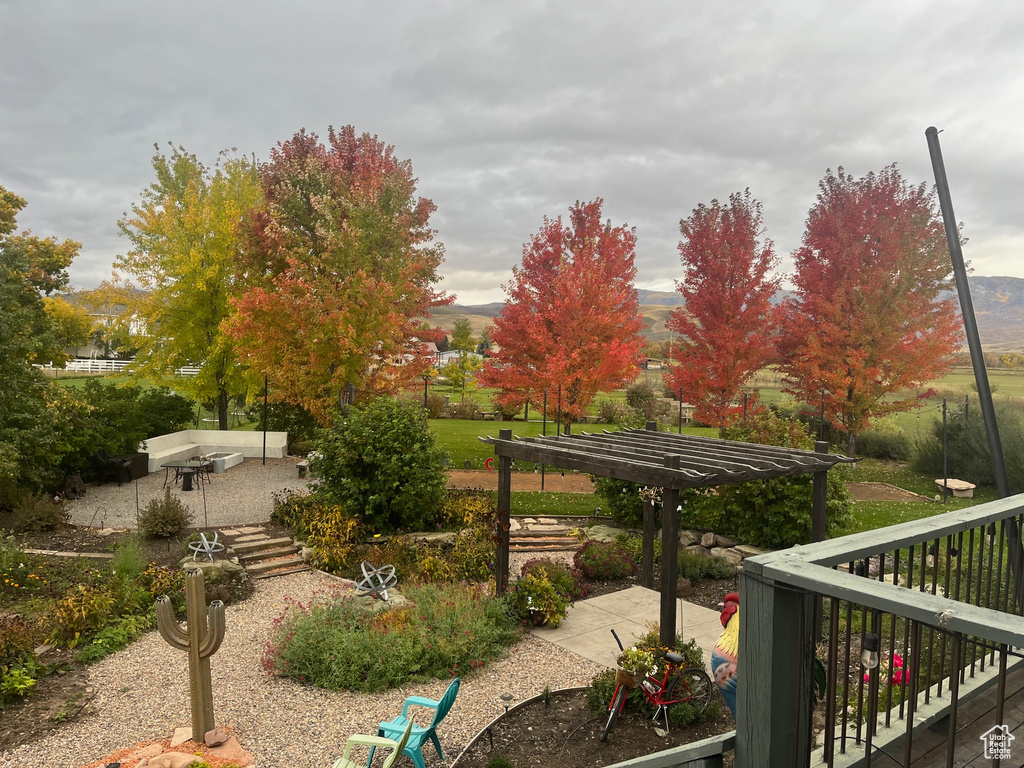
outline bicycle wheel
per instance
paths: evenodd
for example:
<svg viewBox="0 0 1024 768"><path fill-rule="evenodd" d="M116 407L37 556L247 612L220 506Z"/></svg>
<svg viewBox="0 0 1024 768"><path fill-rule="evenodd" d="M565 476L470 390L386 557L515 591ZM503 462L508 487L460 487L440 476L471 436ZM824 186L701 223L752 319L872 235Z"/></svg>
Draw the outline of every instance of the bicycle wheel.
<svg viewBox="0 0 1024 768"><path fill-rule="evenodd" d="M671 677L665 687L664 700L674 703L684 701L696 707L702 712L710 702L714 686L710 676L700 668L690 667L682 670Z"/></svg>
<svg viewBox="0 0 1024 768"><path fill-rule="evenodd" d="M628 688L623 685L619 685L614 695L610 709L608 720L600 736L600 742L606 741L608 734L613 726L623 706L625 698L628 692Z"/></svg>

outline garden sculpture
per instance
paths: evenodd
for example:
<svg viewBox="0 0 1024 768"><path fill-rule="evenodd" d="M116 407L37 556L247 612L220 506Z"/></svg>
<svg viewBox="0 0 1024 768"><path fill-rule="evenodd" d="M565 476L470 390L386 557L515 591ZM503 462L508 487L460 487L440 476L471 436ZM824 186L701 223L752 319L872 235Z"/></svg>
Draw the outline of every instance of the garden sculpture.
<svg viewBox="0 0 1024 768"><path fill-rule="evenodd" d="M387 602L388 598L387 590L395 588L397 584L397 579L394 565L387 565L377 568L367 561L362 561L361 568L364 578L354 586L358 595L362 596L367 595L380 598Z"/></svg>
<svg viewBox="0 0 1024 768"><path fill-rule="evenodd" d="M202 743L206 733L215 727L214 721L210 664L210 658L218 649L223 639L225 630L224 605L220 600L212 601L207 616L203 572L197 568L186 573L186 612L187 620L185 629L175 619L172 604L167 596L158 597L156 603L157 624L161 635L172 647L188 652L192 735L193 742Z"/></svg>
<svg viewBox="0 0 1024 768"><path fill-rule="evenodd" d="M712 653L711 666L715 682L735 718L736 712L737 671L739 631L739 592L730 592L719 605L721 609L720 620L724 628Z"/></svg>

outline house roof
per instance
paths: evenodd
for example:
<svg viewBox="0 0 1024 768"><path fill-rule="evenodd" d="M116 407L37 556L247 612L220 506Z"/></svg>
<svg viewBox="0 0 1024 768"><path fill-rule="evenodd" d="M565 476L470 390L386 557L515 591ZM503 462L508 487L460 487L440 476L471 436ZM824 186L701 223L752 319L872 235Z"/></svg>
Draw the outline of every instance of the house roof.
<svg viewBox="0 0 1024 768"><path fill-rule="evenodd" d="M688 435L631 429L622 431L543 437L512 437L510 431L498 437L480 437L480 441L493 445L497 455L658 487L680 489L706 487L749 480L803 474L827 470L838 463L853 461L841 455Z"/></svg>

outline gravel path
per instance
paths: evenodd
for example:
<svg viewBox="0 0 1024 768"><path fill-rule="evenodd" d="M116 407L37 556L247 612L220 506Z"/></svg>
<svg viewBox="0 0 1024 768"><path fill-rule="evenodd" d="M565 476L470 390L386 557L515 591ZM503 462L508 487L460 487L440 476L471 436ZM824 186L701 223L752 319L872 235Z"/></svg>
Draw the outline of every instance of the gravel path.
<svg viewBox="0 0 1024 768"><path fill-rule="evenodd" d="M341 754L346 738L353 733L375 733L378 722L397 715L407 694L439 699L449 681L438 681L373 695L319 690L265 675L259 661L270 635L272 622L285 609L287 597L305 602L319 592L330 591L331 584L315 573L301 573L258 582L254 597L226 610L226 638L212 661L215 712L218 724L229 726L244 747L254 756L257 768L326 768ZM189 725L186 655L173 650L155 631L90 668L90 684L97 691L91 704L95 714L68 725L40 741L0 754L1 768L73 768L135 743L169 736L175 727ZM541 692L546 685L553 689L584 684L603 667L532 636L513 647L506 659L490 664L473 678L464 680L457 701L439 732L449 762L483 726L504 709L499 695L511 692L517 702ZM423 750L428 766L442 765L432 751Z"/></svg>
<svg viewBox="0 0 1024 768"><path fill-rule="evenodd" d="M273 507L272 493L286 489L298 490L307 486L309 479L298 479L297 458L267 459L265 467L260 458L246 458L243 462L220 475L212 474L210 483L197 484L192 491L185 492L173 483L173 476L167 487L192 510L195 526L218 527L268 521ZM144 478L118 487L114 482L90 488L82 499L69 502L67 506L72 523L82 526L128 528L136 528L136 490L139 510L144 508L150 500L163 497L165 471L158 470Z"/></svg>

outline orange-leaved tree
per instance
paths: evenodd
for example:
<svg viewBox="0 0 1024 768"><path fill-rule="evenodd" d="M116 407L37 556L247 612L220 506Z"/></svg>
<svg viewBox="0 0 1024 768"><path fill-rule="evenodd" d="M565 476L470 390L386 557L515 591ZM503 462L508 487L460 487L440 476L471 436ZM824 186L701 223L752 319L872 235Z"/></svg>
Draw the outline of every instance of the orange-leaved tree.
<svg viewBox="0 0 1024 768"><path fill-rule="evenodd" d="M872 417L908 410L931 393L914 390L947 371L961 335L961 322L951 280L951 267L941 217L936 208L934 194L923 184L912 186L905 181L894 164L856 180L840 167L835 174L830 169L819 185L818 198L810 210L801 247L795 251L794 297L786 303L783 370L786 377L786 390L807 403L818 403L823 395L826 419L847 436L847 451L853 456L856 435L869 426Z"/></svg>
<svg viewBox="0 0 1024 768"><path fill-rule="evenodd" d="M524 246L521 266L514 267L512 280L505 287L508 298L489 335L498 349L486 361L477 379L481 384L500 390L498 400L502 405L514 407L528 401L538 403L542 389L549 390L549 412L557 407L552 393L561 385L564 422L580 417L599 391L613 390L636 376L638 355L643 345L636 290L633 285L635 237L633 229L601 221L602 199L571 206L568 222L545 219L539 232Z"/></svg>
<svg viewBox="0 0 1024 768"><path fill-rule="evenodd" d="M779 263L771 240L765 238L761 204L747 191L730 195L727 205L713 199L709 205L700 204L679 226L683 239L678 245L685 276L676 286L686 305L673 312L666 326L681 337L672 357L678 363L667 371L666 379L670 386L696 405L697 420L722 427L734 409L734 400L749 376L773 360L781 311L771 303L780 283L770 272Z"/></svg>
<svg viewBox="0 0 1024 768"><path fill-rule="evenodd" d="M237 267L239 284L244 286L228 328L251 367L270 378L274 399L300 404L326 424L349 384L362 394L393 393L429 367L422 330L414 320L426 316L429 308L449 301L431 287L440 279L437 270L443 259L443 246L434 242L428 219L435 209L433 202L415 195L416 183L410 162L396 158L394 149L368 133L357 136L352 126L329 130L327 144L303 130L276 147L260 171L265 203L251 214L245 233L245 246Z"/></svg>

